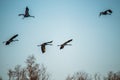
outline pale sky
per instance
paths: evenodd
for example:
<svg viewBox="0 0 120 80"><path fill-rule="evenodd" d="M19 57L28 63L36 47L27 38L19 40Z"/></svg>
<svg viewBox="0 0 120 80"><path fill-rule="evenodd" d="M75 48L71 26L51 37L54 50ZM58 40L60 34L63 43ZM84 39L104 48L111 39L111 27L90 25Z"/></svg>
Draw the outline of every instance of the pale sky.
<svg viewBox="0 0 120 80"><path fill-rule="evenodd" d="M9 68L13 68L18 64L22 65L24 68L25 64L25 61L28 56L33 54L36 58L37 59L37 63L42 64L43 64L47 67L47 71L50 73L53 80L65 80L65 79L68 75L78 71L84 71L88 73L93 74L96 72L99 72L103 74L108 72L109 71L119 71L120 69L120 60L119 62L120 56L120 8L119 10L120 4L120 0L1 0L0 3L0 59L0 76L2 76L4 80L8 80L7 72ZM46 49L46 53L42 54L40 47L36 46L44 42L45 42L53 40L53 46L47 46ZM29 11L31 15L35 16L35 18L30 18L22 19L22 16L18 16L18 14L23 13L24 13L25 7L28 6L30 10L31 11ZM20 34L19 35L16 39L20 39L19 40L18 42L14 42L7 46L2 43L2 42L7 40L12 36L16 34ZM61 44L69 39L73 39L72 43L71 41L72 46L66 46L61 51L57 45ZM114 10L112 15L103 16L99 17L99 12L106 10L106 9L110 9Z"/></svg>

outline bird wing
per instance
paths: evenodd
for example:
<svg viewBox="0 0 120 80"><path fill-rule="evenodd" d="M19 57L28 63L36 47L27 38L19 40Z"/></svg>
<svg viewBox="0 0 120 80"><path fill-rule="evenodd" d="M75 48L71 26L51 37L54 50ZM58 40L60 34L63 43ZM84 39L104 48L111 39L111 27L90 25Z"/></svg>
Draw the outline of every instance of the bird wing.
<svg viewBox="0 0 120 80"><path fill-rule="evenodd" d="M108 12L112 13L112 10L110 9L106 11L108 11Z"/></svg>
<svg viewBox="0 0 120 80"><path fill-rule="evenodd" d="M41 45L41 49L42 53L45 53L46 50L45 45Z"/></svg>
<svg viewBox="0 0 120 80"><path fill-rule="evenodd" d="M18 14L18 16L24 16L24 14Z"/></svg>
<svg viewBox="0 0 120 80"><path fill-rule="evenodd" d="M71 39L67 41L63 44L66 44L72 41L74 39Z"/></svg>
<svg viewBox="0 0 120 80"><path fill-rule="evenodd" d="M8 40L12 40L18 36L18 34L15 35Z"/></svg>
<svg viewBox="0 0 120 80"><path fill-rule="evenodd" d="M48 41L50 42L45 42L48 43L52 43L54 41Z"/></svg>

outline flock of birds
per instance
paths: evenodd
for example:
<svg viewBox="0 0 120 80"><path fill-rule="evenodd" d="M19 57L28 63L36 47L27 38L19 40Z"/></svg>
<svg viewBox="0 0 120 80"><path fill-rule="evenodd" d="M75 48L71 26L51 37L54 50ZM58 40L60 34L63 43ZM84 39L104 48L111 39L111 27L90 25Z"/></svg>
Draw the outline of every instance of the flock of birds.
<svg viewBox="0 0 120 80"><path fill-rule="evenodd" d="M23 16L23 19L29 17L33 17L34 18L36 16L31 16L29 13L29 9L26 5L25 13L23 14L19 14L19 16ZM110 9L103 11L99 13L99 16L104 15L111 15L113 11Z"/></svg>
<svg viewBox="0 0 120 80"><path fill-rule="evenodd" d="M50 42L45 42L39 45L36 46L41 46L41 49L42 53L45 53L46 49L46 47L44 46L49 45L53 45L49 43L52 43L54 41L48 41ZM18 41L17 38L15 41L15 38L19 35L17 34L11 37L11 38L6 41L2 42L6 44L4 45L9 45L11 42ZM57 45L61 47L59 48L62 49L65 47L63 46L70 45L72 44L67 44L73 40L74 39L71 39L67 41L60 45Z"/></svg>
<svg viewBox="0 0 120 80"><path fill-rule="evenodd" d="M46 49L46 45L53 45L51 43L54 41L48 41L50 42L46 42L36 46L39 46L37 47L41 46L41 49L42 53L45 53ZM23 19L29 17L33 17L34 18L36 16L31 16L29 13L29 9L26 5L25 13L23 14L18 14L18 16L23 16ZM6 44L4 45L8 45L12 42L19 41L16 39L15 41L15 38L19 35L17 34L13 36L8 40L3 42L4 43ZM99 16L104 15L111 15L112 14L112 10L110 9L103 11L99 13ZM60 49L62 49L67 45L72 45L67 43L69 43L74 39L69 39L71 40L68 40L62 44L58 45L59 47L60 45Z"/></svg>

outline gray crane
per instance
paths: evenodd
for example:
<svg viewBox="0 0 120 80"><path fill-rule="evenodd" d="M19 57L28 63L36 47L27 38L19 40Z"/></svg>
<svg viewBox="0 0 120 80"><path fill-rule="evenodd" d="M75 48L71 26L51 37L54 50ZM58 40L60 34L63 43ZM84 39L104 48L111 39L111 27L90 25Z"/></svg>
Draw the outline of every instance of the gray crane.
<svg viewBox="0 0 120 80"><path fill-rule="evenodd" d="M26 9L24 14L19 14L19 16L23 16L23 19L29 17L33 17L34 18L36 16L31 16L29 13L29 9L26 5Z"/></svg>
<svg viewBox="0 0 120 80"><path fill-rule="evenodd" d="M3 42L4 43L6 44L4 45L9 45L10 43L14 41L18 41L17 39L15 40L13 39L15 38L19 35L17 34L13 36L8 40Z"/></svg>
<svg viewBox="0 0 120 80"><path fill-rule="evenodd" d="M110 15L114 12L110 9L103 11L99 13L99 16L104 15Z"/></svg>
<svg viewBox="0 0 120 80"><path fill-rule="evenodd" d="M59 48L62 49L67 45L71 45L72 44L67 44L73 40L74 39L71 39L67 41L60 45L57 45L61 47Z"/></svg>
<svg viewBox="0 0 120 80"><path fill-rule="evenodd" d="M46 49L46 45L53 45L49 43L52 43L54 41L50 41L48 42L42 43L41 45L37 45L37 46L41 46L41 49L42 53L45 53Z"/></svg>

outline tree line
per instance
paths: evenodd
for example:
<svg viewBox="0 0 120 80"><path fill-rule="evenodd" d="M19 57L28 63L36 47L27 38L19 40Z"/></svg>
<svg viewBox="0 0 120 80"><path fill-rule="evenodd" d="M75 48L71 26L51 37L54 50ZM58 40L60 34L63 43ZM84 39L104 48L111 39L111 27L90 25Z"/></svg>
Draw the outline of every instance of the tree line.
<svg viewBox="0 0 120 80"><path fill-rule="evenodd" d="M36 59L32 54L30 57L29 55L25 62L26 63L26 67L22 68L21 65L17 65L13 68L15 69L9 69L8 72L8 76L9 80L48 80L52 79L50 77L50 75L47 71L46 67L43 65L38 64L36 63ZM102 76L100 73L96 73L93 75L90 74L86 72L80 71L78 72L77 72L71 75L69 75L64 79L67 80L120 80L120 71L116 72L111 71L107 73L107 74L106 76ZM0 75L0 80L3 80L1 76Z"/></svg>

